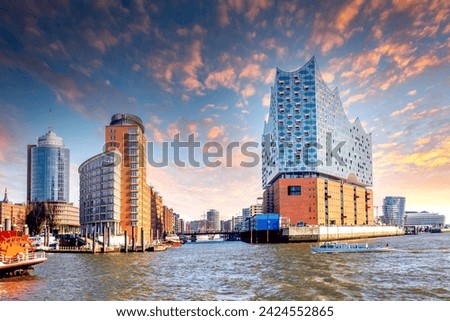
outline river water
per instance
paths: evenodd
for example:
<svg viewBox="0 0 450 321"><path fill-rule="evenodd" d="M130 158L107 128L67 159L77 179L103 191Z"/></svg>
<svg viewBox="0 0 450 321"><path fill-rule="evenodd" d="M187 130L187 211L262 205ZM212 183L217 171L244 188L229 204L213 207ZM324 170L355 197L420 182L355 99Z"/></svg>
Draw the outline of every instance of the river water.
<svg viewBox="0 0 450 321"><path fill-rule="evenodd" d="M389 244L394 250L390 252L325 254L312 254L309 248L311 244L249 244L241 242L206 242L190 243L162 252L99 254L48 254L48 261L35 267L30 276L5 279L0 280L0 300L54 301L59 300L94 301L127 300L149 301L160 300L169 301L200 300L254 301L258 300L275 301L314 301L318 300L335 301L369 301L450 300L450 233L442 233L371 239L367 240L372 245Z"/></svg>

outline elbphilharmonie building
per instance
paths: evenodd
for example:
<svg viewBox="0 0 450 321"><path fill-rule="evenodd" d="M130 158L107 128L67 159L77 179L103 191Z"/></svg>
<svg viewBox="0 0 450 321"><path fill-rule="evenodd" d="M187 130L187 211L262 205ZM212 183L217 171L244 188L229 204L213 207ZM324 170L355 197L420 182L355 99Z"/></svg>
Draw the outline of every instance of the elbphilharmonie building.
<svg viewBox="0 0 450 321"><path fill-rule="evenodd" d="M262 155L262 183L264 190L264 211L278 213L290 219L291 224L303 223L317 225L373 225L372 200L372 192L369 188L372 184L372 147L371 134L365 132L359 119L349 121L342 105L337 88L333 90L328 87L321 75L314 56L302 67L294 71L286 72L277 68L274 85L271 90L269 118L264 127Z"/></svg>

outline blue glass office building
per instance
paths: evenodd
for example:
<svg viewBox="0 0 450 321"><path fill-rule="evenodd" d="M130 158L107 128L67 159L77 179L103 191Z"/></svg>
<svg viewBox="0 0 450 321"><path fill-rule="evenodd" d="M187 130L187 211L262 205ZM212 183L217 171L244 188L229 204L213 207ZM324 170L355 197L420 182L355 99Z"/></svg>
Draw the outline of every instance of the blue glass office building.
<svg viewBox="0 0 450 321"><path fill-rule="evenodd" d="M403 226L405 217L405 197L397 196L386 196L383 201L383 223L388 225L392 225Z"/></svg>
<svg viewBox="0 0 450 321"><path fill-rule="evenodd" d="M65 148L63 142L62 138L57 136L53 130L49 130L46 134L38 138L38 144L35 146L30 146L29 151L29 192L30 197L29 201L34 202L69 202L69 188L70 166L70 154L69 149Z"/></svg>

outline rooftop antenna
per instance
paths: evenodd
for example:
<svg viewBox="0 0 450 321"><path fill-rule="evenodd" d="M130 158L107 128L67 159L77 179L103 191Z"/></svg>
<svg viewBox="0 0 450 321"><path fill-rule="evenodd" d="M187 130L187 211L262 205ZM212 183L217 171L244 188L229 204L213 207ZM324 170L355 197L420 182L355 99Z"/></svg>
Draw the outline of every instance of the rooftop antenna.
<svg viewBox="0 0 450 321"><path fill-rule="evenodd" d="M49 111L49 131L52 131L53 130L52 125L52 117L51 119L52 114L51 116L52 110L50 106Z"/></svg>

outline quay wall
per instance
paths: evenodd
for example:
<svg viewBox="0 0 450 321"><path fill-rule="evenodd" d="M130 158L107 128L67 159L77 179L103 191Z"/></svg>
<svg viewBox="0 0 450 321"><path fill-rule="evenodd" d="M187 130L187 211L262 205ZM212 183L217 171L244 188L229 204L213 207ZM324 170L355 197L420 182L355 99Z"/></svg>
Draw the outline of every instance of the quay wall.
<svg viewBox="0 0 450 321"><path fill-rule="evenodd" d="M333 241L353 239L371 238L375 237L398 236L406 234L403 229L395 226L315 226L313 227L292 227L284 228L281 233L284 240L288 242L312 242Z"/></svg>
<svg viewBox="0 0 450 321"><path fill-rule="evenodd" d="M241 240L245 242L253 243L308 242L316 242L335 241L353 239L359 239L379 237L396 236L405 235L405 231L401 228L394 226L369 226L366 225L362 226L317 226L295 227L287 227L277 231L273 230L269 231L246 231L241 233Z"/></svg>

